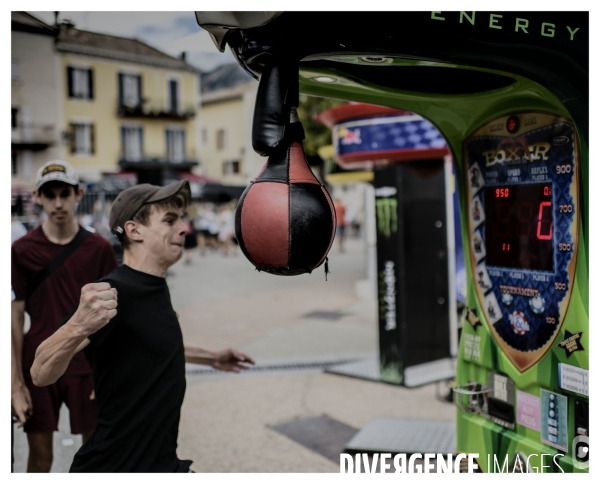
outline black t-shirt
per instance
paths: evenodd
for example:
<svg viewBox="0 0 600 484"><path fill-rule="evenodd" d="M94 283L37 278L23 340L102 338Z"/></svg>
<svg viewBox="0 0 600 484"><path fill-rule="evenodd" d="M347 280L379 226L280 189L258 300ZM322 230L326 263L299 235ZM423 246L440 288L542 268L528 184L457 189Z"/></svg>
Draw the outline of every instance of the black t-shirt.
<svg viewBox="0 0 600 484"><path fill-rule="evenodd" d="M70 472L171 472L186 471L191 461L179 461L176 454L180 410L186 389L183 337L177 317L172 306L166 279L139 272L123 264L99 282L107 282L118 291L117 315L103 328L89 337L91 342L84 350L93 372L98 410L97 426L92 435L76 454Z"/></svg>

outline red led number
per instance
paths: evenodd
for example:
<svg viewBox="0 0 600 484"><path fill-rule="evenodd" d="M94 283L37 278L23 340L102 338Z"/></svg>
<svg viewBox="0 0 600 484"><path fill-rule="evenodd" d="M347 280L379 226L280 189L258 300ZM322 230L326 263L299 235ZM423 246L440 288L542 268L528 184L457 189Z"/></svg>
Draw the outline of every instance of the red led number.
<svg viewBox="0 0 600 484"><path fill-rule="evenodd" d="M505 198L509 196L509 188L498 188L500 189L496 189L495 194L496 192L496 198Z"/></svg>
<svg viewBox="0 0 600 484"><path fill-rule="evenodd" d="M551 202L541 202L539 208L538 221L537 234L537 238L541 240L552 240L552 221L551 206ZM546 213L546 218L544 218L544 213Z"/></svg>

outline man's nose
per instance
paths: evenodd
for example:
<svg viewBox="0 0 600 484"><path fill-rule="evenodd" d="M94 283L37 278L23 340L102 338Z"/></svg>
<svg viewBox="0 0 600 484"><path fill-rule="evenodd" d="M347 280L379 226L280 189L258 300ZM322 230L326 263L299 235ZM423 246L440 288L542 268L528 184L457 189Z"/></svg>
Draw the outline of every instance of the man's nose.
<svg viewBox="0 0 600 484"><path fill-rule="evenodd" d="M182 220L180 220L179 223L178 230L179 228L178 233L183 236L184 235L187 233L187 224Z"/></svg>

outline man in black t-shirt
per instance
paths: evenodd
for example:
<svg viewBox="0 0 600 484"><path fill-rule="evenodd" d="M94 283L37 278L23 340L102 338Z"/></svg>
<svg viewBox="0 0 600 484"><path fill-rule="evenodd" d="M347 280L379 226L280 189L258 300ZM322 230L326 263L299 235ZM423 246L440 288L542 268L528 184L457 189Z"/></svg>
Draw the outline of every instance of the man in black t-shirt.
<svg viewBox="0 0 600 484"><path fill-rule="evenodd" d="M34 383L39 386L51 384L62 374L73 356L83 349L93 371L98 412L97 426L93 434L77 453L70 472L189 472L190 461L178 460L176 452L180 411L185 391L185 362L205 364L221 370L239 372L255 362L247 355L231 349L215 352L184 346L180 326L172 306L165 278L167 269L181 258L187 226L181 218L190 198L189 183L179 182L163 187L144 184L127 189L118 196L111 210L110 225L124 247L124 263L101 281L83 286L79 305L70 318L50 337L39 346L31 372Z"/></svg>

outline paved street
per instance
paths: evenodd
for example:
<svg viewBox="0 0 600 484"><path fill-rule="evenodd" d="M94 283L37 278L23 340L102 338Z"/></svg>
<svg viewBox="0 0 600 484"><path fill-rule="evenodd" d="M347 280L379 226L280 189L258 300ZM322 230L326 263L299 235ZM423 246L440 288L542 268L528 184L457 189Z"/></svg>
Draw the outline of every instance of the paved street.
<svg viewBox="0 0 600 484"><path fill-rule="evenodd" d="M372 355L377 352L376 313L374 299L358 296L365 293L360 281L366 278L365 243L355 238L347 244L346 253L340 255L336 244L331 251L329 261L331 274L326 282L322 266L310 275L282 277L257 272L242 254L226 257L220 254L196 255L191 266L181 261L171 269L168 279L174 306L179 315L186 344L212 349L235 347L251 355L263 371L254 371L239 375L209 372L203 367L188 365L188 386L182 412L178 453L180 458L194 460L193 469L197 472L340 472L338 463L271 428L281 424L322 416L328 417L350 431L359 430L375 417L407 418L452 421L455 414L454 407L435 398L435 384L411 390L389 385L329 374L311 364ZM60 432L55 435L55 461L53 472L68 471L72 456L80 444L80 438L69 435L67 411L63 408ZM24 472L27 452L24 434L20 430L15 433L15 472Z"/></svg>

